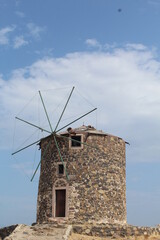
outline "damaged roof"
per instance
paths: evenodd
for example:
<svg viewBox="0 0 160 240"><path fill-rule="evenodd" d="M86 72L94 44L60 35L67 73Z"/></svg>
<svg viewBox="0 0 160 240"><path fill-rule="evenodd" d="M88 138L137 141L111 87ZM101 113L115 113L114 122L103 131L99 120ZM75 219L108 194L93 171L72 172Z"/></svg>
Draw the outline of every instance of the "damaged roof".
<svg viewBox="0 0 160 240"><path fill-rule="evenodd" d="M63 132L58 133L58 135L69 135L88 133L92 135L93 133L93 135L97 135L106 136L115 137L119 139L123 139L117 136L106 133L101 130L97 130L97 129L90 125L87 126L83 125L77 128L70 128L72 127L67 128L67 130ZM51 135L48 136L42 139L41 140L45 139L51 136ZM129 143L125 141L126 144L130 144Z"/></svg>
<svg viewBox="0 0 160 240"><path fill-rule="evenodd" d="M71 129L73 128L68 128L67 131L61 132L60 135L76 134L80 133L84 133L84 132L96 135L100 135L111 136L116 137L113 135L111 135L102 131L103 130L98 130L92 126L90 125L87 126L83 125L77 128Z"/></svg>
<svg viewBox="0 0 160 240"><path fill-rule="evenodd" d="M106 136L115 137L119 139L123 139L117 136L106 133L101 130L97 130L97 129L90 125L87 126L83 125L80 127L72 129L70 126L67 130L68 131L65 131L58 134L63 135L69 135L67 134L71 135L74 134L72 135L76 134L87 133L95 135L101 135ZM130 145L129 143L125 141L125 143Z"/></svg>

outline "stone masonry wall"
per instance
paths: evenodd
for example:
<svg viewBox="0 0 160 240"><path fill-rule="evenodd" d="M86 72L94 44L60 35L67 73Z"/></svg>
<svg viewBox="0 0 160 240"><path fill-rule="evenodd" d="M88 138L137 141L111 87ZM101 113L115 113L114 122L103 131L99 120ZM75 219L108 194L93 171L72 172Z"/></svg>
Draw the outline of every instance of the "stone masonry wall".
<svg viewBox="0 0 160 240"><path fill-rule="evenodd" d="M156 236L160 236L160 228L158 227L142 227L134 226L126 224L122 225L118 224L87 224L83 225L73 225L73 232L75 233L87 235L92 236L106 237L110 237L114 239L125 238L125 239L128 237L135 237L135 239L140 236L145 237L142 239L148 239L149 236L155 236L154 240L155 238L156 240Z"/></svg>
<svg viewBox="0 0 160 240"><path fill-rule="evenodd" d="M66 208L67 206L67 215L65 219L68 223L101 222L103 223L108 222L126 223L126 179L125 170L126 172L125 163L125 143L121 138L104 135L89 135L86 140L86 142L89 146L83 145L83 149L70 149L68 140L61 137L57 137L57 141L64 161L66 164L66 168L69 175L69 180L66 179L66 176L59 176L56 174L57 170L57 164L60 160L57 149L54 142L53 135L41 141L42 158L39 184L39 189L37 203L37 222L40 223L54 221L54 208L55 190L59 187L66 189L67 199Z"/></svg>

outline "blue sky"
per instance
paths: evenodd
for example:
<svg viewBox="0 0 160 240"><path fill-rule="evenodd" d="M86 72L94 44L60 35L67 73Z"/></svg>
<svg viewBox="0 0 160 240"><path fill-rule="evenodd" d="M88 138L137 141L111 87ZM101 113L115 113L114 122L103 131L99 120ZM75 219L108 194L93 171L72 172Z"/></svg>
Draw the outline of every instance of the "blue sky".
<svg viewBox="0 0 160 240"><path fill-rule="evenodd" d="M79 114L90 108L91 104L85 101L81 94L91 102L93 106L99 107L97 113L83 120L88 124L92 123L98 128L112 134L117 135L130 142L130 146L126 145L127 177L127 215L128 223L136 225L155 225L160 223L160 190L159 186L160 178L159 170L160 166L160 66L160 30L159 26L160 18L160 0L80 0L70 0L66 1L62 0L22 0L0 0L0 125L0 187L1 191L0 198L0 226L18 223L25 223L29 224L35 221L36 211L36 200L38 184L38 174L32 184L29 180L39 158L39 152L34 149L28 150L22 155L11 157L11 153L16 146L20 146L30 132L29 127L16 122L14 117L18 115L28 120L32 119L31 113L36 116L36 107L33 103L39 104L36 93L40 89L45 97L51 94L54 98L54 107L57 108L58 102L64 103L64 98L73 85L77 87L66 116L66 120L74 110L75 115ZM45 89L56 89L49 92ZM60 107L57 111L57 117L60 112ZM54 126L56 117L52 121ZM40 137L37 132L36 138ZM31 102L28 101L35 96ZM81 120L78 124L82 124Z"/></svg>

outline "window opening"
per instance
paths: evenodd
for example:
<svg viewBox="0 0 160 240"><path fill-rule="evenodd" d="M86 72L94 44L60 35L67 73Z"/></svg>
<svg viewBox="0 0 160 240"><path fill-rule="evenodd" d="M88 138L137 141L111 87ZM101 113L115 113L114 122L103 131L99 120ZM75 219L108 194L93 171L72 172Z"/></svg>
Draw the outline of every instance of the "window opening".
<svg viewBox="0 0 160 240"><path fill-rule="evenodd" d="M64 165L63 164L59 164L58 167L58 173L60 174L64 174Z"/></svg>
<svg viewBox="0 0 160 240"><path fill-rule="evenodd" d="M77 141L73 141L71 140L71 147L81 147L81 135L76 135L78 136L71 136L71 139L75 140ZM75 142L78 141L80 142Z"/></svg>

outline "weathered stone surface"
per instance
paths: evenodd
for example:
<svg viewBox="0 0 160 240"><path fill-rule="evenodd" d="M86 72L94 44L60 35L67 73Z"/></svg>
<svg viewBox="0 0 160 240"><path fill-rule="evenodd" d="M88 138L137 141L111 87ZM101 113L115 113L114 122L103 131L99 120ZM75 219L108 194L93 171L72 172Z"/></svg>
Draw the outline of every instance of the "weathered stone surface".
<svg viewBox="0 0 160 240"><path fill-rule="evenodd" d="M7 240L21 240L25 239L30 240L64 240L73 239L70 236L73 230L73 233L77 233L81 236L92 236L92 239L98 239L95 237L110 239L122 239L127 240L131 239L133 240L151 239L153 240L160 239L160 227L141 227L133 226L125 224L126 225L118 224L99 224L95 223L89 224L88 223L76 225L58 224L39 224L32 226L22 225L18 225L15 229L9 236L4 239ZM82 237L77 239L83 239ZM89 238L83 238L86 239L91 239Z"/></svg>
<svg viewBox="0 0 160 240"><path fill-rule="evenodd" d="M0 229L0 239L3 239L11 234L18 225L10 225L12 226L5 227Z"/></svg>
<svg viewBox="0 0 160 240"><path fill-rule="evenodd" d="M70 149L68 139L60 137L57 137L57 141L69 176L74 176L67 180L65 175L57 175L57 163L61 161L52 135L47 138L41 140L41 145L42 157L38 196L37 213L37 222L40 223L59 221L62 219L55 219L55 189L62 188L66 189L66 215L63 221L70 223L98 222L103 223L111 222L124 223L126 222L126 185L125 142L121 139L117 137L105 134L90 133L86 134L85 130L80 132L85 140L85 142L88 146L83 145L83 148L77 149ZM94 148L89 146L96 146Z"/></svg>
<svg viewBox="0 0 160 240"><path fill-rule="evenodd" d="M5 240L26 240L66 240L68 239L70 234L71 234L72 226L67 225L63 226L49 225L44 224L46 225L37 225L30 227L32 226L22 225L18 225L16 229L7 237L6 236Z"/></svg>
<svg viewBox="0 0 160 240"><path fill-rule="evenodd" d="M147 239L147 237L151 236L155 236L160 237L160 228L156 227L140 227L124 224L126 225L114 224L95 224L97 225L91 224L87 224L83 225L73 225L73 232L75 233L87 235L92 236L105 237L109 237L118 239L120 238L135 237L143 237Z"/></svg>

